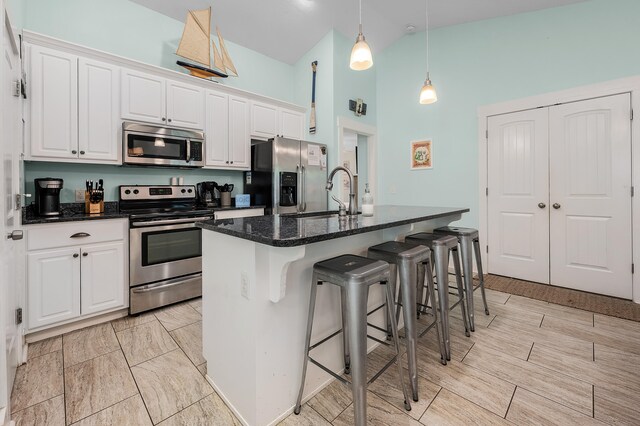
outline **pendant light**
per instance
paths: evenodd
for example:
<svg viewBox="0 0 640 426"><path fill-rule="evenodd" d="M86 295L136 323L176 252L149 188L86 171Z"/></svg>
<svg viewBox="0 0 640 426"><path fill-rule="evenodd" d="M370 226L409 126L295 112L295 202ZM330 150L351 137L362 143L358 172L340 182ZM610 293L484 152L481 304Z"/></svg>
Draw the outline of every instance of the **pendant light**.
<svg viewBox="0 0 640 426"><path fill-rule="evenodd" d="M437 95L435 89L432 84L430 79L429 70L429 45L428 4L428 0L426 0L426 27L425 31L426 37L426 48L427 70L427 74L426 79L422 88L420 92L420 96L419 100L420 104L431 104L437 102Z"/></svg>
<svg viewBox="0 0 640 426"><path fill-rule="evenodd" d="M362 30L362 0L359 0L359 32L352 50L350 58L350 68L357 71L369 69L373 65L372 54L369 46L365 40Z"/></svg>

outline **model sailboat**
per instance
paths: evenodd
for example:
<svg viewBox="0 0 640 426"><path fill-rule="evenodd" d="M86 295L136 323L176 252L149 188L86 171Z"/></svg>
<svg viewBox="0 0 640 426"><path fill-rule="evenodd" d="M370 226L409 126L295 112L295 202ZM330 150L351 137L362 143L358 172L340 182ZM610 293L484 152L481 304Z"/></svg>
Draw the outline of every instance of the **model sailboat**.
<svg viewBox="0 0 640 426"><path fill-rule="evenodd" d="M219 77L225 78L229 75L238 76L237 71L230 57L218 28L216 30L220 47L219 51L213 39L211 41L211 8L200 10L192 10L188 12L182 36L176 54L197 63L197 64L190 63L178 60L177 64L187 69L193 75L200 78ZM213 47L214 56L213 61L213 65L217 70L211 68L211 53L210 42Z"/></svg>

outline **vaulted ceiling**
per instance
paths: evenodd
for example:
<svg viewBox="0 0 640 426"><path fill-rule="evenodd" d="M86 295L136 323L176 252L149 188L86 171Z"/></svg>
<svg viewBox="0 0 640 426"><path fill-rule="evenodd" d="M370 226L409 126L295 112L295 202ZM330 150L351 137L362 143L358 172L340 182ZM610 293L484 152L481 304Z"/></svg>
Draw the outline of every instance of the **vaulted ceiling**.
<svg viewBox="0 0 640 426"><path fill-rule="evenodd" d="M141 5L180 21L184 21L187 11L193 9L213 8L212 26L218 25L226 39L284 62L292 64L317 43L329 30L334 29L355 40L358 24L358 0L151 0L131 0ZM407 33L407 26L413 26L415 31L423 31L425 27L425 0L363 0L362 16L365 36L374 51L380 51ZM585 0L429 0L429 16L430 28L435 28L577 3Z"/></svg>

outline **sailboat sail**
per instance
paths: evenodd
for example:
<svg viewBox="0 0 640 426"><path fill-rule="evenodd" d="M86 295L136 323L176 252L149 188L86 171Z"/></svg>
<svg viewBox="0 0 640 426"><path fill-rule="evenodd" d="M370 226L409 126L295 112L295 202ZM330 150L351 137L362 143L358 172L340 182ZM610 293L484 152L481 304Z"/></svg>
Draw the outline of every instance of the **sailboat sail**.
<svg viewBox="0 0 640 426"><path fill-rule="evenodd" d="M206 9L189 11L181 39L176 53L181 56L207 66L210 64L210 50L209 46L211 22L211 8Z"/></svg>
<svg viewBox="0 0 640 426"><path fill-rule="evenodd" d="M229 55L224 43L224 41L217 26L216 30L220 45L220 49L222 54L223 65L230 74L234 76L238 76L237 71Z"/></svg>
<svg viewBox="0 0 640 426"><path fill-rule="evenodd" d="M213 62L214 67L220 70L224 73L227 73L227 70L225 66L222 58L218 50L214 41L212 39L212 43L214 55L214 64Z"/></svg>

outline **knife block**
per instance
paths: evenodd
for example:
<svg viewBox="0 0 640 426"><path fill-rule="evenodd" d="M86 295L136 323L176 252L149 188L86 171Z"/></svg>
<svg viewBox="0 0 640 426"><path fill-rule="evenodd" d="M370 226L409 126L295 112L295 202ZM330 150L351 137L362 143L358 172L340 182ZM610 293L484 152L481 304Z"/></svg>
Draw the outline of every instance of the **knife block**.
<svg viewBox="0 0 640 426"><path fill-rule="evenodd" d="M99 214L104 212L104 200L99 201L101 202L95 203L91 203L90 200L90 196L89 191L85 191L85 213L88 214Z"/></svg>

